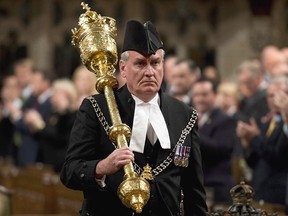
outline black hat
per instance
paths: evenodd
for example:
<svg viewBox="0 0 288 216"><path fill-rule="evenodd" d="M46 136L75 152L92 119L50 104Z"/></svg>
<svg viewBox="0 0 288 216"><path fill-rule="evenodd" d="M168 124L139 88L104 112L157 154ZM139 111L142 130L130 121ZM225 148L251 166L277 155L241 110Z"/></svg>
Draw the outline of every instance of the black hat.
<svg viewBox="0 0 288 216"><path fill-rule="evenodd" d="M124 52L128 50L133 50L138 52L144 55L148 55L155 54L158 49L163 48L163 44L158 35L158 33L154 25L149 21L147 21L144 25L137 21L133 20L127 22L123 45L122 52Z"/></svg>

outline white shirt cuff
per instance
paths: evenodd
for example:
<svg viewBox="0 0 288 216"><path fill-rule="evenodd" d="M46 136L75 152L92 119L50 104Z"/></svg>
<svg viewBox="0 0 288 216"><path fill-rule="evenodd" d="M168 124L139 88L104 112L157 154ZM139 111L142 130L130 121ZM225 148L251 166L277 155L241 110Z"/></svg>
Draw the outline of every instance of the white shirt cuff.
<svg viewBox="0 0 288 216"><path fill-rule="evenodd" d="M106 177L106 175L104 175L101 179L97 179L95 178L96 181L99 186L99 187L104 188L106 185L105 181Z"/></svg>

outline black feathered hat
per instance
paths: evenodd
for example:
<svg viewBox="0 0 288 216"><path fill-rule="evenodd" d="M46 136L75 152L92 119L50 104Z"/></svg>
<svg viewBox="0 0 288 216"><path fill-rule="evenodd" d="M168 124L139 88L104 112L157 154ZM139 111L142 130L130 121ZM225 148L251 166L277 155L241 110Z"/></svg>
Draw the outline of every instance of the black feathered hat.
<svg viewBox="0 0 288 216"><path fill-rule="evenodd" d="M133 20L127 22L122 51L123 52L130 50L136 51L144 55L150 55L155 54L158 49L163 48L163 44L159 37L158 33L154 25L149 21L147 21L144 25L137 21Z"/></svg>

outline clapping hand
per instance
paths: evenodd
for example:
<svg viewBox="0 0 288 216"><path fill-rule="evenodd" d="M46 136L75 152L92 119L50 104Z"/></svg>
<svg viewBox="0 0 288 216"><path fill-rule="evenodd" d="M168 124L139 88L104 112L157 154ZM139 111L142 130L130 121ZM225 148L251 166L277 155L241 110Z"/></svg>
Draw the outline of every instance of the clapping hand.
<svg viewBox="0 0 288 216"><path fill-rule="evenodd" d="M288 94L283 91L279 91L279 93L278 91L276 95L275 93L274 99L274 103L277 108L279 108L279 110L283 119L283 120L287 125L288 123Z"/></svg>
<svg viewBox="0 0 288 216"><path fill-rule="evenodd" d="M237 136L241 139L241 143L244 148L250 147L249 146L249 144L251 140L255 137L260 135L260 129L259 129L255 120L256 119L251 118L249 123L246 123L242 121L240 121L237 123L236 132Z"/></svg>

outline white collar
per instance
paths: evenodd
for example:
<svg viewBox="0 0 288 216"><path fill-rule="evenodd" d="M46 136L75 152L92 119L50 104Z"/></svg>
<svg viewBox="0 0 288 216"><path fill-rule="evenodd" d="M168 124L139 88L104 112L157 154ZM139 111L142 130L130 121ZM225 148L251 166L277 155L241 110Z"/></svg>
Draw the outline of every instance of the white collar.
<svg viewBox="0 0 288 216"><path fill-rule="evenodd" d="M132 94L131 94L134 100L135 100L135 104L138 105L143 103L156 104L160 105L160 98L158 92L149 102L145 102L141 100L141 99L136 96Z"/></svg>
<svg viewBox="0 0 288 216"><path fill-rule="evenodd" d="M48 89L41 94L37 97L37 101L41 104L45 102L49 98L52 96L52 91L50 88Z"/></svg>
<svg viewBox="0 0 288 216"><path fill-rule="evenodd" d="M144 153L144 149L146 137L147 134L149 137L151 131L148 132L148 127L152 127L154 131L154 135L159 139L160 144L163 149L171 149L171 144L167 126L163 115L160 109L159 104L159 97L157 93L154 98L147 103L144 102L138 98L134 95L131 95L135 101L135 109L132 129L132 133L129 146L131 150L140 153Z"/></svg>

